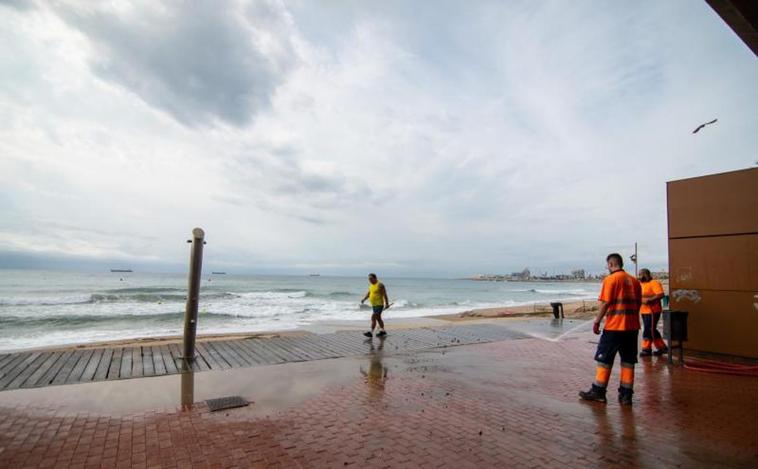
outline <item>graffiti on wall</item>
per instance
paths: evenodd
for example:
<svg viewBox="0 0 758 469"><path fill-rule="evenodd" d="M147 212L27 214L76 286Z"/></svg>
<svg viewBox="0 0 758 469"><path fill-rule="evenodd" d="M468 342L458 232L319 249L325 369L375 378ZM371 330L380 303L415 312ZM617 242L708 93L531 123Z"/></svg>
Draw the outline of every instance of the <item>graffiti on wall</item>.
<svg viewBox="0 0 758 469"><path fill-rule="evenodd" d="M686 289L679 289L672 291L671 296L677 301L689 301L693 303L697 303L701 301L701 297L698 290Z"/></svg>

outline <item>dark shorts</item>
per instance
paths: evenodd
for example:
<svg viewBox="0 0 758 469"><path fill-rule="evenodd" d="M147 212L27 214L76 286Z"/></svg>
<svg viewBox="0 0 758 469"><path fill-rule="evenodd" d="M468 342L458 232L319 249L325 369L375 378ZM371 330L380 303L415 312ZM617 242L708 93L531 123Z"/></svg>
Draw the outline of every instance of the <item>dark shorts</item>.
<svg viewBox="0 0 758 469"><path fill-rule="evenodd" d="M604 330L600 338L595 356L595 361L612 366L617 353L619 354L622 363L637 364L638 340L639 330L629 331L606 331Z"/></svg>
<svg viewBox="0 0 758 469"><path fill-rule="evenodd" d="M383 305L373 306L372 304L373 314L374 314L378 315L382 313L384 309L384 307Z"/></svg>

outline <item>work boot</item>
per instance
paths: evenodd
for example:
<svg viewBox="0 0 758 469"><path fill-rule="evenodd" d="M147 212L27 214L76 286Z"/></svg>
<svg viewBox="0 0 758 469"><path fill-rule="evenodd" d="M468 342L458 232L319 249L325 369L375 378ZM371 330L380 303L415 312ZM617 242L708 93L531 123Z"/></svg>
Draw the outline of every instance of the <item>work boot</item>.
<svg viewBox="0 0 758 469"><path fill-rule="evenodd" d="M642 349L639 354L640 357L648 357L653 355L652 350L650 349Z"/></svg>
<svg viewBox="0 0 758 469"><path fill-rule="evenodd" d="M618 397L620 405L629 407L633 406L632 401L633 390L625 388L620 388Z"/></svg>
<svg viewBox="0 0 758 469"><path fill-rule="evenodd" d="M660 356L665 354L668 353L668 347L664 347L663 349L659 349L654 352L655 357L656 356Z"/></svg>
<svg viewBox="0 0 758 469"><path fill-rule="evenodd" d="M599 387L593 384L590 390L586 391L580 391L579 395L582 400L590 401L594 401L603 403L607 403L606 393L605 389Z"/></svg>

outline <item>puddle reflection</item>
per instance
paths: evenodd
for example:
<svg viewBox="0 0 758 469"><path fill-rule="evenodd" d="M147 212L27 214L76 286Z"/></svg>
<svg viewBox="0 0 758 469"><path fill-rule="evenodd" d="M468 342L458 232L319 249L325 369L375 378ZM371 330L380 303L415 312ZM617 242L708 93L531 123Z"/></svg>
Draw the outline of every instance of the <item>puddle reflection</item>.
<svg viewBox="0 0 758 469"><path fill-rule="evenodd" d="M365 378L366 383L368 387L370 400L380 400L383 396L384 388L388 373L388 367L383 365L383 348L386 337L378 337L376 344L373 339L369 339L370 345L369 365L366 371L362 365L359 370Z"/></svg>
<svg viewBox="0 0 758 469"><path fill-rule="evenodd" d="M619 419L615 427L609 419L607 406L596 406L592 405L592 412L597 425L598 447L604 459L610 462L623 464L627 467L640 467L635 418L632 409L620 409L618 415Z"/></svg>
<svg viewBox="0 0 758 469"><path fill-rule="evenodd" d="M185 360L181 360L180 366L181 376L181 380L180 397L181 407L183 411L188 411L193 408L194 400L194 372Z"/></svg>

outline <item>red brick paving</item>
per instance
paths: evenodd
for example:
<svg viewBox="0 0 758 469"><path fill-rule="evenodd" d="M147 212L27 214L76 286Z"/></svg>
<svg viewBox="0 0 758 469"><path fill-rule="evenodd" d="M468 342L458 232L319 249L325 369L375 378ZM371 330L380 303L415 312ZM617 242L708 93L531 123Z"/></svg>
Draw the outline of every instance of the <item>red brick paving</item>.
<svg viewBox="0 0 758 469"><path fill-rule="evenodd" d="M758 379L705 374L665 366L662 361L648 361L638 366L634 408L625 410L612 399L607 406L578 402L576 391L588 387L593 375L593 346L583 337L558 343L530 339L462 347L441 353L421 353L403 358L409 368L389 374L388 379L366 379L358 374L354 383L333 387L270 418L256 416L247 408L211 413L203 403L188 411L152 411L124 418L81 414L67 415L56 409L0 408L0 467L133 467L137 468L232 467L472 467L758 467ZM611 388L618 385L618 368L613 369Z"/></svg>

